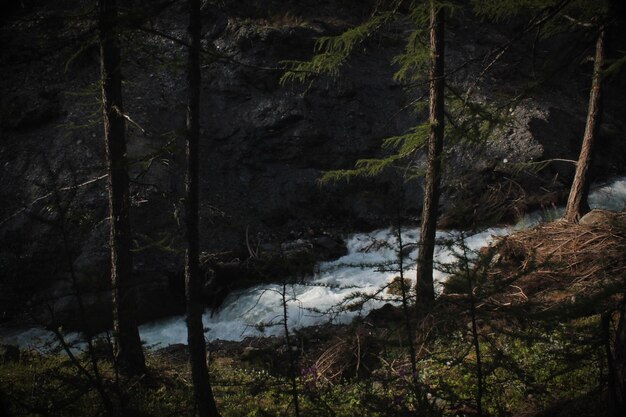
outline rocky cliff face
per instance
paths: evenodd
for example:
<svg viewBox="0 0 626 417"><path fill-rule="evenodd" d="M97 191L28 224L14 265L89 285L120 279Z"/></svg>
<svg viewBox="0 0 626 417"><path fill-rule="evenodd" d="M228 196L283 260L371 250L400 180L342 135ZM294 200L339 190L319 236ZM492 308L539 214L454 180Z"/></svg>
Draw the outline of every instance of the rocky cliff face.
<svg viewBox="0 0 626 417"><path fill-rule="evenodd" d="M279 85L281 60L310 58L316 37L336 33L369 16L370 7L362 2L297 2L222 2L220 7L204 11L205 44L228 58L207 54L203 68L202 195L201 227L202 247L209 252L231 250L236 258L247 245L260 246L330 231L387 226L398 217L415 222L421 206L419 180L406 181L396 172L386 172L379 178L321 187L317 181L325 170L352 167L357 159L379 155L381 139L402 133L424 119L410 104L421 92L408 92L392 79L391 58L402 50L405 25L390 28L361 46L338 79L321 78L308 85ZM92 22L87 19L59 19L59 10L76 11L75 2L57 1L12 8L0 27L2 76L0 106L1 224L4 316L13 317L23 301L33 298L50 303L62 322L75 315L74 280L87 292L94 314L106 314L108 262L106 192L103 179L103 148L98 97L99 63ZM509 40L517 28L488 26L460 12L449 25L447 58L453 86L460 90L471 87L476 100L496 106L523 94L524 100L509 103L506 123L489 142L448 144L444 220L448 225L469 227L489 221L499 221L559 197L573 173L572 163L554 162L541 172L512 177L511 164L554 158L576 159L584 124L590 67L579 59L587 55L593 42L574 36L535 45L534 56L525 42L513 45L486 74L481 71L490 62L484 55ZM180 289L180 200L182 192L186 50L172 38L185 39L185 5L175 4L143 26L168 34L169 39L148 31L124 31L124 89L132 183L132 216L137 249L135 259L142 295L139 307L143 320L180 307L175 295ZM616 78L609 90L596 176L600 178L625 171L623 137L626 108L618 104L624 83Z"/></svg>

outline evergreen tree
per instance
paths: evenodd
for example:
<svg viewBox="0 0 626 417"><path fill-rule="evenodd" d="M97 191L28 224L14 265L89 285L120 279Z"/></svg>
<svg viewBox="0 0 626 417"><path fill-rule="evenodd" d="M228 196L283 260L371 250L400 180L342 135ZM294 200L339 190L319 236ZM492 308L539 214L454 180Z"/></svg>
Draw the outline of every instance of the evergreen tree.
<svg viewBox="0 0 626 417"><path fill-rule="evenodd" d="M512 0L497 2L493 0L474 0L473 4L478 14L488 18L497 20L504 19L517 15L523 15L530 12L539 17L542 13L553 18L545 21L545 37L559 32L583 29L597 31L592 79L585 130L574 177L570 190L564 217L567 221L575 222L590 209L586 201L590 185L589 171L594 153L594 145L597 139L602 113L601 99L602 95L602 83L604 74L606 41L609 22L612 18L607 12L610 2L614 10L618 8L615 1L606 1L590 2L582 0L553 0L542 2L538 2L534 0Z"/></svg>
<svg viewBox="0 0 626 417"><path fill-rule="evenodd" d="M424 303L428 304L434 300L433 264L441 178L442 166L442 156L444 133L444 95L445 79L444 70L445 66L444 57L444 9L430 0L430 49L431 53L429 75L429 121L430 129L428 141L428 157L422 215L418 257L417 279L416 283L418 302L418 307Z"/></svg>
<svg viewBox="0 0 626 417"><path fill-rule="evenodd" d="M589 211L589 207L587 203L587 197L590 185L589 170L592 161L594 144L596 140L598 133L602 111L601 104L602 82L602 71L605 60L605 48L606 28L603 24L600 28L595 48L594 67L585 130L580 154L576 166L576 170L573 182L570 191L564 216L567 221L574 222L578 221L582 215Z"/></svg>
<svg viewBox="0 0 626 417"><path fill-rule="evenodd" d="M189 44L188 69L188 92L186 146L187 165L186 180L185 219L187 239L187 247L185 259L186 322L188 331L188 344L189 350L195 401L197 409L197 414L201 417L215 417L220 416L213 395L208 375L206 348L202 319L203 307L200 299L201 285L199 265L199 211L198 173L199 163L198 158L199 136L199 107L201 82L200 63L201 22L200 9L200 0L188 0L189 14L188 39Z"/></svg>
<svg viewBox="0 0 626 417"><path fill-rule="evenodd" d="M609 416L614 417L623 416L626 411L626 295L623 295L621 302L616 311L605 312L602 316L602 325L608 372L607 378L608 384ZM616 324L612 323L613 316L617 316Z"/></svg>
<svg viewBox="0 0 626 417"><path fill-rule="evenodd" d="M121 75L120 67L121 63L117 22L118 11L115 0L99 0L99 31L101 66L102 97L106 164L108 182L110 235L109 240L111 255L111 277L113 289L113 316L116 346L116 357L121 370L131 375L145 373L145 362L136 322L133 283L133 265L131 253L131 229L129 217L130 201L124 113L122 102Z"/></svg>
<svg viewBox="0 0 626 417"><path fill-rule="evenodd" d="M411 129L405 134L384 139L382 146L392 152L387 157L358 160L353 170L330 171L325 174L323 181L348 180L352 177L377 175L388 168L398 167L408 160L411 166L422 146L427 145L428 154L424 192L417 282L419 302L429 304L434 300L433 259L440 187L444 130L444 89L445 85L444 64L444 10L447 5L435 0L431 0L426 4L411 2L406 16L415 26L406 40L405 52L394 58L392 63L398 64L400 68L395 75L396 80L420 83L425 79L424 69L428 66L429 104L429 120ZM320 38L315 46L316 55L308 62L292 61L286 63L290 69L283 77L283 82L289 80L305 81L314 74L339 75L339 70L348 59L353 49L393 22L404 18L404 14L400 12L401 1L388 10L378 10L370 19L338 36ZM421 39L428 36L431 41L426 45Z"/></svg>
<svg viewBox="0 0 626 417"><path fill-rule="evenodd" d="M478 12L484 12L489 18L506 17L522 13L537 7L547 7L554 14L562 18L557 22L555 18L551 22L551 29L547 34L570 30L591 30L596 33L595 51L593 61L593 70L584 135L573 181L565 210L564 219L570 222L577 222L589 209L587 200L591 179L589 173L602 115L602 106L603 80L607 74L617 72L626 61L623 56L607 67L606 46L609 29L616 21L624 16L624 3L615 0L592 2L581 0L572 0L550 1L543 4L528 0L519 2L513 1L501 2L506 6L498 10L493 0L474 0ZM621 302L615 311L611 310L603 312L601 321L605 346L606 365L608 369L607 382L608 412L610 416L622 416L626 410L626 354L626 298L622 297ZM615 327L611 329L612 317L617 317Z"/></svg>

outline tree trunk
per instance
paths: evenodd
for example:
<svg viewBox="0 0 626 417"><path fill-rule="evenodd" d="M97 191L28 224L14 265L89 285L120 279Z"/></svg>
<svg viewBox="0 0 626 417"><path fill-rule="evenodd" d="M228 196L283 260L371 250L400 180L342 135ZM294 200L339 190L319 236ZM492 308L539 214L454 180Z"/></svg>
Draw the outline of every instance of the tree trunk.
<svg viewBox="0 0 626 417"><path fill-rule="evenodd" d="M203 309L199 296L201 292L201 286L199 270L199 213L198 171L199 165L198 157L199 137L199 106L201 79L200 70L200 45L201 31L200 0L189 0L189 15L188 38L189 42L188 77L187 136L187 158L185 216L187 239L188 244L185 259L186 320L188 332L188 342L195 401L199 417L219 416L210 384L207 363L206 347L202 317Z"/></svg>
<svg viewBox="0 0 626 417"><path fill-rule="evenodd" d="M429 74L429 114L430 132L428 142L428 163L425 181L420 241L419 245L417 283L417 295L418 309L434 300L433 260L440 188L444 126L444 10L435 6L434 1L431 1L430 35L431 59Z"/></svg>
<svg viewBox="0 0 626 417"><path fill-rule="evenodd" d="M626 295L623 295L621 303L617 312L617 323L613 340L612 339L612 317L614 312L607 312L602 315L602 327L607 361L608 375L608 415L612 417L623 416L626 411L626 308Z"/></svg>
<svg viewBox="0 0 626 417"><path fill-rule="evenodd" d="M601 72L604 64L605 56L605 46L606 28L602 25L597 39L594 62L594 68L586 124L582 146L576 168L575 176L572 184L565 212L565 219L570 222L577 222L583 214L589 211L587 200L587 195L589 190L590 180L588 174L589 168L591 164L593 153L593 149L600 123L601 113L601 95L602 77Z"/></svg>
<svg viewBox="0 0 626 417"><path fill-rule="evenodd" d="M120 67L121 63L117 29L117 8L115 0L99 0L99 28L101 61L102 95L106 166L108 178L107 182L109 198L111 266L111 277L113 289L113 314L117 363L121 370L127 374L134 375L145 372L145 362L135 318L135 305L132 272L133 267L131 252L131 232L129 214L130 203L124 116L122 102L121 77Z"/></svg>
<svg viewBox="0 0 626 417"><path fill-rule="evenodd" d="M613 365L615 372L615 399L614 404L615 416L623 416L626 412L626 295L624 295L619 312L619 316L614 345L614 352Z"/></svg>

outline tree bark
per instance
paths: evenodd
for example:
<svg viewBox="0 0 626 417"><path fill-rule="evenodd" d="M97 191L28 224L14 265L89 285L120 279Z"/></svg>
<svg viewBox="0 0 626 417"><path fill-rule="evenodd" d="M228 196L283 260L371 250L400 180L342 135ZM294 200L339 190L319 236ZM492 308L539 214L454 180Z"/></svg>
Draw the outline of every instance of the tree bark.
<svg viewBox="0 0 626 417"><path fill-rule="evenodd" d="M445 83L444 72L444 10L435 6L434 1L431 0L430 35L431 59L429 73L429 114L430 132L428 142L428 156L423 205L420 240L419 244L417 282L417 300L418 308L431 303L434 299L433 264L440 187L444 130L444 87Z"/></svg>
<svg viewBox="0 0 626 417"><path fill-rule="evenodd" d="M201 80L200 67L200 47L201 31L200 0L188 0L189 14L188 39L189 43L188 72L188 92L186 148L187 161L185 211L187 242L185 262L186 321L188 332L188 344L189 350L195 401L197 409L197 413L200 417L219 416L209 379L206 349L202 319L203 308L199 296L201 292L201 287L199 265L199 200L198 184L199 178L198 172L199 166L198 154L199 142L199 107Z"/></svg>
<svg viewBox="0 0 626 417"><path fill-rule="evenodd" d="M132 271L133 267L131 252L131 230L129 216L130 201L125 132L125 124L122 101L121 76L120 66L121 62L117 28L117 6L115 0L99 0L99 28L101 63L101 72L105 153L109 201L110 231L109 243L111 252L111 277L113 289L113 315L116 346L115 352L118 365L123 372L132 375L145 373L145 362L135 318L135 306Z"/></svg>
<svg viewBox="0 0 626 417"><path fill-rule="evenodd" d="M622 301L619 312L619 318L615 336L614 349L613 366L615 370L615 399L614 404L615 416L623 416L626 412L626 295L624 295Z"/></svg>
<svg viewBox="0 0 626 417"><path fill-rule="evenodd" d="M612 417L623 416L626 411L626 303L626 295L624 295L617 311L617 325L615 328L615 334L612 342L612 321L613 311L607 312L602 315L602 330L604 341L608 372L608 415Z"/></svg>
<svg viewBox="0 0 626 417"><path fill-rule="evenodd" d="M588 173L591 163L593 155L593 150L599 128L602 111L601 105L602 69L604 65L605 57L605 45L606 29L603 25L600 29L596 44L593 75L588 108L587 120L580 154L576 167L575 176L570 190L564 218L570 222L577 222L583 214L589 211L587 200L590 182Z"/></svg>

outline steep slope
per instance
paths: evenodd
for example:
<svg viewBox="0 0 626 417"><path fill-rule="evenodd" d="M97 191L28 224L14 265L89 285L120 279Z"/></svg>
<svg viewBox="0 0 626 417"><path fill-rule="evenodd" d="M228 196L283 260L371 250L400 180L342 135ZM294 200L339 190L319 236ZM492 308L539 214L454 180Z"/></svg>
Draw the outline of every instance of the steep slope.
<svg viewBox="0 0 626 417"><path fill-rule="evenodd" d="M316 37L337 33L369 16L374 2L338 1L245 2L232 0L204 11L205 45L216 53L205 55L201 157L201 246L208 251L234 250L239 257L247 244L260 245L333 229L373 228L401 217L413 222L421 205L419 180L409 181L390 171L379 178L321 187L316 182L324 170L352 167L357 159L378 154L381 139L402 133L424 119L412 111L412 101L421 91L406 92L393 78L391 58L402 50L406 26L391 27L362 45L338 79L321 78L309 85L279 85L281 60L310 58ZM9 8L1 24L0 164L2 168L0 223L0 261L7 277L3 282L6 318L15 315L23 301L35 292L62 317L73 316L73 290L67 280L70 264L78 273L95 313L106 318L108 293L106 195L104 187L102 133L98 95L98 60L90 2L36 1ZM448 225L467 227L487 221L500 221L545 202L555 202L573 174L572 164L560 162L541 172L514 177L511 164L552 158L575 159L584 119L589 65L576 60L588 51L586 40L572 35L540 44L535 61L528 60L532 39L515 45L482 76L490 52L509 41L517 26L500 27L481 23L468 13L458 13L450 24L449 68L459 68L451 78L456 88L472 87L476 98L488 105L524 94L525 99L510 107L509 119L493 140L483 143L461 143L450 147L443 208ZM139 310L143 320L179 308L181 260L179 254L183 162L181 129L184 125L184 59L185 7L177 2L142 23L143 30L124 30L124 98L128 119L129 155L132 160L132 217L136 243L136 271L143 280ZM597 166L596 177L624 172L623 152L624 106L613 105L624 89L619 78L608 96L602 156ZM62 245L63 230L72 238ZM568 55L563 45L574 45Z"/></svg>

